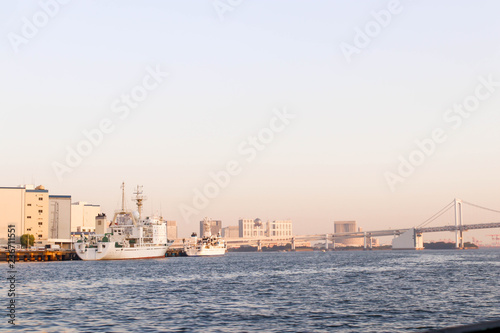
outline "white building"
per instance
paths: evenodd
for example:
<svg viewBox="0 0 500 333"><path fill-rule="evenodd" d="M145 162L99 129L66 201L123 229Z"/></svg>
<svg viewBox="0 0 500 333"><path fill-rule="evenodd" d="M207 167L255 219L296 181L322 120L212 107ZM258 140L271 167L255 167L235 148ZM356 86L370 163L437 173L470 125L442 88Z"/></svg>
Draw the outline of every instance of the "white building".
<svg viewBox="0 0 500 333"><path fill-rule="evenodd" d="M292 222L291 220L276 220L271 222L267 222L267 235L270 237L290 237L293 235Z"/></svg>
<svg viewBox="0 0 500 333"><path fill-rule="evenodd" d="M7 244L8 232L8 225L15 225L16 243L20 243L20 237L24 232L25 208L25 188L21 187L0 187L0 244Z"/></svg>
<svg viewBox="0 0 500 333"><path fill-rule="evenodd" d="M96 221L96 217L101 213L100 205L95 205L84 202L77 202L71 204L71 232L95 232Z"/></svg>
<svg viewBox="0 0 500 333"><path fill-rule="evenodd" d="M264 224L261 220L257 218L258 219L239 219L239 238L260 238L266 236L266 228Z"/></svg>
<svg viewBox="0 0 500 333"><path fill-rule="evenodd" d="M42 186L35 187L34 185L24 185L16 187L0 187L0 244L7 244L8 225L15 225L15 239L16 243L20 243L20 237L24 234L30 234L34 235L36 244L41 244L46 242L49 237L49 208L48 191Z"/></svg>
<svg viewBox="0 0 500 333"><path fill-rule="evenodd" d="M167 238L169 241L174 240L178 238L178 233L177 222L175 221L166 221L167 231Z"/></svg>
<svg viewBox="0 0 500 333"><path fill-rule="evenodd" d="M239 236L239 226L229 226L222 229L222 237L227 238L238 238Z"/></svg>
<svg viewBox="0 0 500 333"><path fill-rule="evenodd" d="M341 233L348 233L361 232L361 228L357 227L357 221L334 221L334 234ZM358 238L345 238L336 240L337 245L341 246L340 244L346 246L350 246L359 247L364 245L364 238L360 237Z"/></svg>
<svg viewBox="0 0 500 333"><path fill-rule="evenodd" d="M26 185L22 185L17 187L0 187L0 243L6 243L7 230L7 226L11 224L15 225L16 233L16 243L20 243L20 236L24 234L32 234L35 238L36 245L42 245L48 243L52 243L56 240L70 240L71 216L71 196L49 195L49 191L42 186Z"/></svg>

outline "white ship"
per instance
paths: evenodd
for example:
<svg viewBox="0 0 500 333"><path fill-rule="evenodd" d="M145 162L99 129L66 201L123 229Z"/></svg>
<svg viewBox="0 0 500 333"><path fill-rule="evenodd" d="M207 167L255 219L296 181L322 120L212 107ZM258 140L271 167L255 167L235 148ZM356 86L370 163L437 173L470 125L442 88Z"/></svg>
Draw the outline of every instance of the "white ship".
<svg viewBox="0 0 500 333"><path fill-rule="evenodd" d="M83 260L107 260L130 259L139 259L164 257L170 244L167 239L167 230L165 221L161 218L157 217L148 217L142 220L142 202L145 198L142 195L142 191L138 186L135 199L139 211L133 213L125 210L124 203L124 184L122 184L122 210L116 213L111 224L104 235L97 235L79 240L75 243L75 249L78 256Z"/></svg>
<svg viewBox="0 0 500 333"><path fill-rule="evenodd" d="M227 248L226 244L224 240L220 235L214 236L211 234L210 221L206 218L204 220L204 228L205 232L202 238L198 239L197 235L194 233L192 236L190 241L184 243L184 250L187 256L223 256L226 252Z"/></svg>

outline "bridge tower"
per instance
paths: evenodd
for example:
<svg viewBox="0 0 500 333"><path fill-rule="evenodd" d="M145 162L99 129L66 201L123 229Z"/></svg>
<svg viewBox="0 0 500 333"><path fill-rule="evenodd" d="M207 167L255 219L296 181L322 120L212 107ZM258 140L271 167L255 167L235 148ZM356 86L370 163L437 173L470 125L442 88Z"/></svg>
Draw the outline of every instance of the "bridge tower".
<svg viewBox="0 0 500 333"><path fill-rule="evenodd" d="M463 222L463 204L462 200L458 199L455 198L454 202L455 216L455 234L456 248L459 249L464 247L463 236L463 228L462 230Z"/></svg>

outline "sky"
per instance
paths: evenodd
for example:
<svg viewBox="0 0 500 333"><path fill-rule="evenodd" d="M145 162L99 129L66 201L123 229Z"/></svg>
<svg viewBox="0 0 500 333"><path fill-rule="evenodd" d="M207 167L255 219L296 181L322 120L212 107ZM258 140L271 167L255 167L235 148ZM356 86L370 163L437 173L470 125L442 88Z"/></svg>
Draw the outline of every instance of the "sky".
<svg viewBox="0 0 500 333"><path fill-rule="evenodd" d="M364 230L411 227L420 224L455 198L500 210L500 130L500 45L497 1L376 1L239 1L235 0L205 1L68 1L45 0L0 2L0 187L30 183L43 184L53 194L70 194L74 200L99 204L108 216L121 206L121 183L125 181L128 206L135 186L144 185L145 212L178 221L180 237L197 230L203 216L223 220L223 226L236 225L239 218L293 219L295 235L333 232L333 220L356 220ZM467 211L465 223L499 222L500 216ZM471 235L485 235L499 232L491 230ZM452 224L451 217L439 224Z"/></svg>

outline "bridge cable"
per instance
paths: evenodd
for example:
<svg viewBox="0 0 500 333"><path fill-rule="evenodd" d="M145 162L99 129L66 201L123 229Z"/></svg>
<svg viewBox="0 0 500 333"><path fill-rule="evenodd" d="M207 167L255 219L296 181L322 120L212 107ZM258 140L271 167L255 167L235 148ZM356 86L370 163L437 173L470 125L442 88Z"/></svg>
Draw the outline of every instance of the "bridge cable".
<svg viewBox="0 0 500 333"><path fill-rule="evenodd" d="M500 213L500 211L484 207L471 203L462 200L463 203L479 208L493 212Z"/></svg>
<svg viewBox="0 0 500 333"><path fill-rule="evenodd" d="M416 227L419 228L420 228L432 222L449 210L454 204L454 201L453 201L448 204L442 209L438 212L425 221Z"/></svg>

